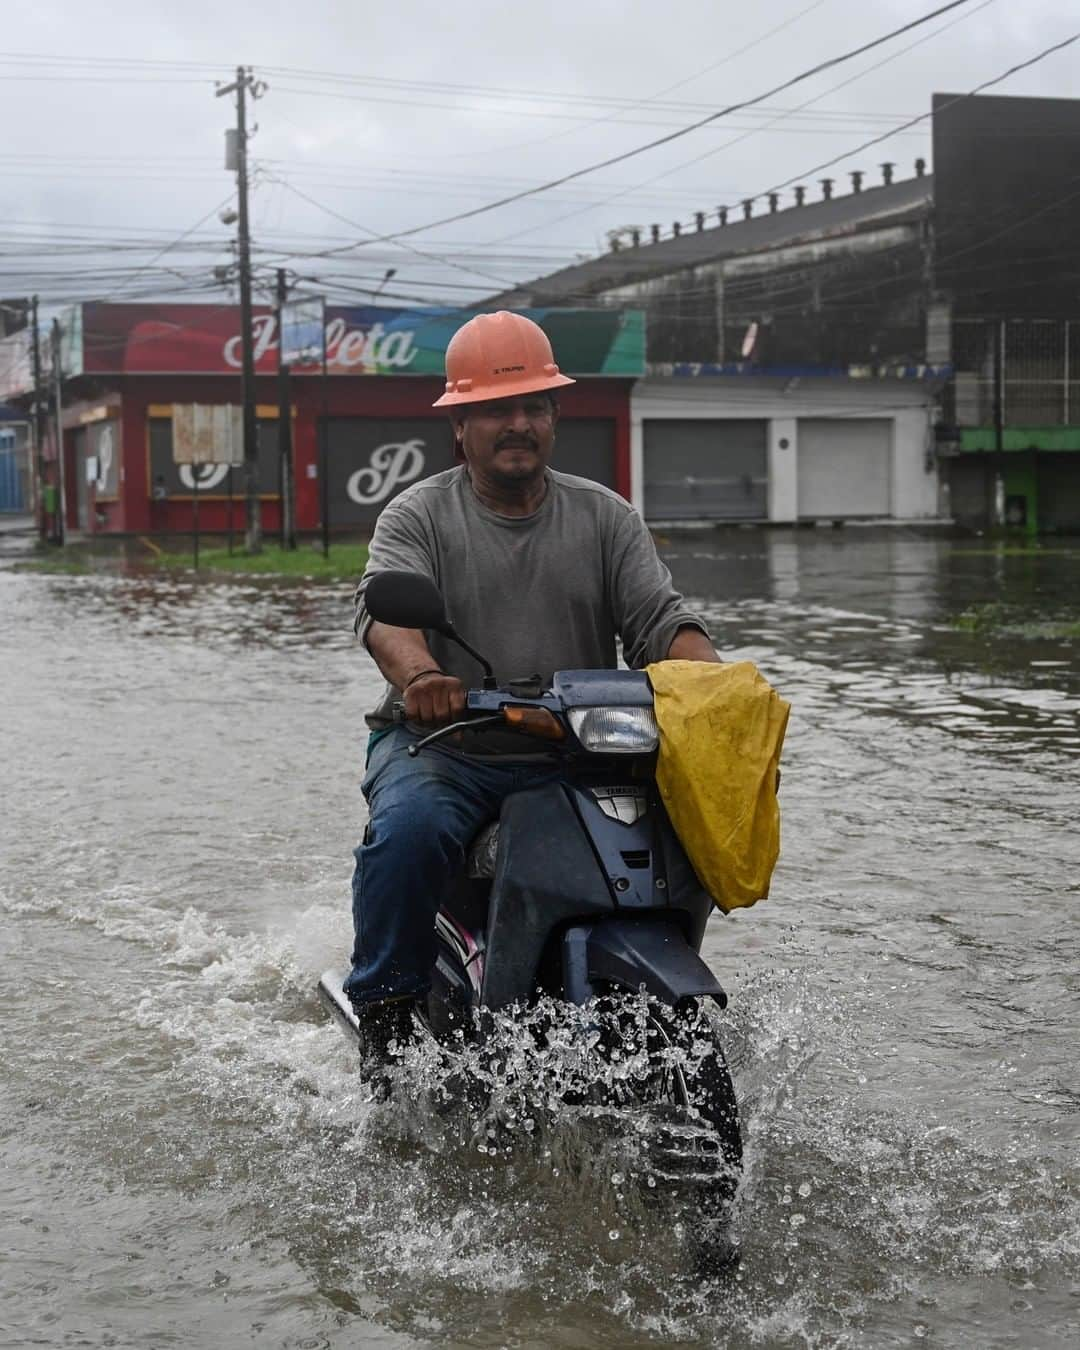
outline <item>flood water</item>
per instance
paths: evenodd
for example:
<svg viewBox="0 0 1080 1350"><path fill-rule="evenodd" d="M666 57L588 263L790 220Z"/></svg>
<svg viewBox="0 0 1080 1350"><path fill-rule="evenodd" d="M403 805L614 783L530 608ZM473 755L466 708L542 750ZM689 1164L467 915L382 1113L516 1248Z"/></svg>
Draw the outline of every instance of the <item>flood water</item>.
<svg viewBox="0 0 1080 1350"><path fill-rule="evenodd" d="M671 1214L635 1208L607 1173L524 1136L496 1155L409 1105L374 1105L346 1044L317 1006L314 981L348 950L350 853L361 830L362 714L375 698L377 675L350 635L349 588L129 576L53 577L1 569L0 1064L0 1346L520 1347L1071 1347L1080 1343L1080 547L1058 544L1033 558L927 531L704 531L661 541L679 585L703 607L724 654L752 658L793 705L783 778L783 853L769 901L711 924L705 954L732 996L721 1026L743 1108L748 1167L737 1206L743 1256L738 1272L703 1288L681 1278Z"/></svg>

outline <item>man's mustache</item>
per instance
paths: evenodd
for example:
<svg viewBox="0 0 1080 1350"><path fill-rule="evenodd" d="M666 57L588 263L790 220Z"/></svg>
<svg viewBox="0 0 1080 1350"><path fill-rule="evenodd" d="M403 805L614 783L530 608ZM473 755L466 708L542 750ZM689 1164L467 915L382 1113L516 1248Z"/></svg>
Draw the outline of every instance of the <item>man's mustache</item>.
<svg viewBox="0 0 1080 1350"><path fill-rule="evenodd" d="M501 437L496 443L496 449L507 448L525 448L536 449L538 445L536 438L531 436L523 436L518 433Z"/></svg>

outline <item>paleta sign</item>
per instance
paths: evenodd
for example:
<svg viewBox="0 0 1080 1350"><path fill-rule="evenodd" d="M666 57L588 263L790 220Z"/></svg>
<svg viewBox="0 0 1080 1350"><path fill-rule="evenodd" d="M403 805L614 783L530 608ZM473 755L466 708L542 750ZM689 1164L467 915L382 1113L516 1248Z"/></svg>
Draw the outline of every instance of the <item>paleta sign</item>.
<svg viewBox="0 0 1080 1350"><path fill-rule="evenodd" d="M79 307L79 322L73 325L68 375L123 373L196 373L236 375L241 366L241 341L238 309L211 305L120 304L88 303ZM397 309L389 307L327 307L324 329L330 375L425 375L443 379L448 341L471 313L454 309ZM638 311L521 310L542 324L553 342L561 367L575 374L638 375L644 372L644 327ZM271 375L278 369L279 337L277 316L268 308L255 309L252 330L256 372ZM292 368L308 376L321 370L321 352L313 351ZM314 348L319 347L316 322Z"/></svg>
<svg viewBox="0 0 1080 1350"><path fill-rule="evenodd" d="M81 371L72 373L198 373L235 375L242 366L242 345L237 311L204 305L122 305L88 304L84 306ZM430 374L441 369L445 347L442 332L434 333L422 314L412 323L414 311L327 309L324 330L329 374ZM264 375L277 372L280 324L274 311L256 310L251 325L256 370ZM308 375L321 371L322 353L316 349L292 367Z"/></svg>
<svg viewBox="0 0 1080 1350"><path fill-rule="evenodd" d="M325 337L328 368L354 373L385 368L399 370L408 368L417 355L414 330L387 331L378 321L369 328L351 328L343 317L335 317L326 322ZM253 319L253 342L256 365L269 353L276 353L278 349L278 325L276 316L267 313ZM223 347L223 359L234 369L240 369L242 364L241 339L238 334L226 341ZM320 358L316 357L304 363L302 368L319 368Z"/></svg>

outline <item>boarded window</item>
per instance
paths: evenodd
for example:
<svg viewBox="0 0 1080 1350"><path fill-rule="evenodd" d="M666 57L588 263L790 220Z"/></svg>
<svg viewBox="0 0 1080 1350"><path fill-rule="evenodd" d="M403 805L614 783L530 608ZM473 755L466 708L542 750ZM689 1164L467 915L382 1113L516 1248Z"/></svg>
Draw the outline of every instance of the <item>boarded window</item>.
<svg viewBox="0 0 1080 1350"><path fill-rule="evenodd" d="M230 493L229 465L176 465L172 458L172 418L150 418L149 425L150 481L148 490L152 496L164 496L170 499L190 499L197 488L201 497L224 497ZM260 419L257 424L258 444L258 487L260 496L280 496L281 465L278 447L278 424L276 419ZM244 469L240 466L232 468L232 492L240 496L244 491Z"/></svg>

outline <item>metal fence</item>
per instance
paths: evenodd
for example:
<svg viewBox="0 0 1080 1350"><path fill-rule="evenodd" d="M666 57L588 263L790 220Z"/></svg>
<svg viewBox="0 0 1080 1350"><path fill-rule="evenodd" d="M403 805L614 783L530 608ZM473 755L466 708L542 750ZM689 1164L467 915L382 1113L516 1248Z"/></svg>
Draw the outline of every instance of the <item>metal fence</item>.
<svg viewBox="0 0 1080 1350"><path fill-rule="evenodd" d="M15 423L0 426L0 513L22 513L30 509L31 492L30 473L31 466L28 444L28 429L24 424Z"/></svg>
<svg viewBox="0 0 1080 1350"><path fill-rule="evenodd" d="M954 322L952 362L955 372L951 390L951 421L961 426L994 426L996 404L1000 398L1002 424L1006 426L1058 426L1080 424L1080 320L998 319L958 319Z"/></svg>

